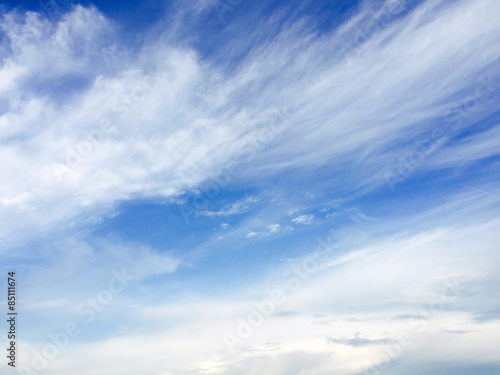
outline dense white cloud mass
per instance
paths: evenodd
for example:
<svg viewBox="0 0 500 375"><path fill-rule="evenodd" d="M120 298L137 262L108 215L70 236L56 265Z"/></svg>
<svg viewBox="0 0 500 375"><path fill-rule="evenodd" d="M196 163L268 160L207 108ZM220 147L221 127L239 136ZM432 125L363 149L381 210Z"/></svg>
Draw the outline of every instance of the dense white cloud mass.
<svg viewBox="0 0 500 375"><path fill-rule="evenodd" d="M493 0L469 1L424 1L417 6L403 3L365 4L339 26L320 34L310 18L286 17L286 7L253 27L248 36L250 47L235 37L208 57L196 48L184 19L202 20L210 6L205 1L185 3L137 48L128 48L120 37L119 26L94 7L77 6L57 20L50 20L37 12L10 12L1 17L0 118L0 256L27 274L24 311L31 317L24 329L34 329L44 320L47 334L60 334L67 323L77 323L78 330L47 364L35 362L47 349L46 337L22 340L20 362L34 374L149 374L154 375L225 374L318 375L398 373L400 367L424 373L428 361L436 370L458 356L464 365L500 365L498 302L499 227L498 158L499 151L498 100L500 92L500 2ZM182 204L185 191L201 192L204 182L225 178L228 182L267 187L273 177L286 186L280 174L295 176L328 169L330 192L363 197L385 184L392 190L416 173L453 172L486 162L474 171L474 184L437 200L431 191L423 204L405 214L375 219L340 199L318 206L281 204L279 193L247 193L212 210L202 205L189 217L214 220L214 236L186 252L183 247L172 255L141 243L113 237L86 236L86 231L117 215L119 203L150 198ZM261 260L280 251L276 241L263 253L260 244L314 228L336 218L351 220L332 238L312 236L308 248L292 239L283 246L300 246L302 250L282 256L280 266L256 272L263 279L254 284L209 294L202 285L183 291L186 281L173 278L180 269L197 270L196 257L223 243L232 250L217 256L237 257L242 243L252 242L252 256L238 261ZM144 228L126 227L128 234ZM315 198L312 193L303 197L308 202Z"/></svg>

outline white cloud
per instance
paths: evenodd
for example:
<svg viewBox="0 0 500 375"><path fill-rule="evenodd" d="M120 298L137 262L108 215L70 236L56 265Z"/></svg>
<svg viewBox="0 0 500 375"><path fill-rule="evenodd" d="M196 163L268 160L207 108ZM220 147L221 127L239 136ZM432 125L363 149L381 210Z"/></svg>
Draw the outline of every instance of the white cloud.
<svg viewBox="0 0 500 375"><path fill-rule="evenodd" d="M246 238L250 238L260 235L258 234L262 234L259 232L252 232L254 231L247 233Z"/></svg>
<svg viewBox="0 0 500 375"><path fill-rule="evenodd" d="M314 215L310 214L311 215L301 215L291 220L291 222L297 225L311 225L314 218Z"/></svg>
<svg viewBox="0 0 500 375"><path fill-rule="evenodd" d="M266 230L258 231L251 231L246 234L246 238L251 238L255 237L264 238L280 232L281 228L282 227L278 224L270 224L264 229Z"/></svg>
<svg viewBox="0 0 500 375"><path fill-rule="evenodd" d="M200 211L200 215L211 217L224 216L231 216L241 214L249 211L255 203L259 203L260 199L259 197L252 197L252 196L240 200L220 210L216 211Z"/></svg>
<svg viewBox="0 0 500 375"><path fill-rule="evenodd" d="M270 224L272 225L268 225L267 228L270 233L276 233L280 232L281 226L278 224Z"/></svg>

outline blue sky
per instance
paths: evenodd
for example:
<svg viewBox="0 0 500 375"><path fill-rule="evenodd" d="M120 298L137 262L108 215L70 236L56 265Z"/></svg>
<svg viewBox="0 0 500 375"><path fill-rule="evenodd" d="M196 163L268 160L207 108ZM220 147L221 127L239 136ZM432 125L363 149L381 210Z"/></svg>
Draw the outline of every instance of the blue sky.
<svg viewBox="0 0 500 375"><path fill-rule="evenodd" d="M3 272L15 270L19 281L19 368L4 368L8 374L113 374L190 375L194 374L347 375L418 373L435 374L496 374L500 373L499 239L500 91L498 1L352 1L161 1L3 1L0 6L0 160L0 260Z"/></svg>

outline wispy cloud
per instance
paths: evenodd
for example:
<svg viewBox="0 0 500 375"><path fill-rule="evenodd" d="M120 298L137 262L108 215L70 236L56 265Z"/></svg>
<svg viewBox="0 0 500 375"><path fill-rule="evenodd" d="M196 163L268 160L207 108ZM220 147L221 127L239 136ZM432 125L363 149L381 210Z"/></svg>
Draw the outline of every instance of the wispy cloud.
<svg viewBox="0 0 500 375"><path fill-rule="evenodd" d="M311 225L314 218L314 215L310 214L311 215L301 215L291 220L291 222L297 225Z"/></svg>
<svg viewBox="0 0 500 375"><path fill-rule="evenodd" d="M251 238L257 236L261 234L260 232L252 232L254 231L250 232L246 235L246 238Z"/></svg>
<svg viewBox="0 0 500 375"><path fill-rule="evenodd" d="M267 237L280 232L282 227L278 224L270 224L264 229L266 230L258 231L251 231L247 233L245 237L248 238L258 237L262 238Z"/></svg>
<svg viewBox="0 0 500 375"><path fill-rule="evenodd" d="M359 333L356 333L354 338L349 339L345 338L328 338L328 342L356 347L376 345L387 345L396 343L397 341L393 339L389 338L375 339L371 339L359 337Z"/></svg>
<svg viewBox="0 0 500 375"><path fill-rule="evenodd" d="M281 228L282 227L278 224L270 224L272 225L268 225L267 228L270 233L276 233L280 232Z"/></svg>
<svg viewBox="0 0 500 375"><path fill-rule="evenodd" d="M203 216L213 217L238 215L249 211L254 205L260 201L260 198L256 197L247 197L227 206L221 210L215 211L201 211L199 214Z"/></svg>
<svg viewBox="0 0 500 375"><path fill-rule="evenodd" d="M364 7L359 15L339 28L318 37L312 27L292 18L286 21L287 29L270 38L256 39L250 53L240 60L236 68L227 70L206 60L188 43L174 43L172 37L183 38L182 26L164 31L166 45L150 40L133 54L117 40L117 27L96 9L77 6L58 21L50 21L35 13L5 15L0 23L5 35L4 63L0 70L1 81L0 96L4 101L0 124L2 131L0 158L11 161L2 170L2 202L3 235L19 233L25 228L52 231L79 218L78 222L105 217L117 202L134 197L174 196L217 174L231 160L237 160L250 150L240 148L264 136L258 132L272 117L272 108L282 109L290 120L290 127L280 134L271 148L259 150L251 165L241 165L247 176L275 173L284 169L330 163L344 186L374 188L386 182L385 172L393 169L392 161L399 156L401 134L414 138L447 119L447 111L466 101L483 79L499 82L494 66L499 56L495 48L500 38L499 25L491 15L498 12L498 2L484 0L476 2L425 2L401 17L394 17L352 49L340 48L373 13L374 8ZM463 146L460 158L445 158L458 165L465 157L482 158L495 154L496 145L483 142L482 151L471 143ZM481 110L462 120L460 127L464 128L496 110L493 96L481 102ZM262 34L270 33L281 20L278 16L255 28ZM206 213L210 215L229 215L239 210L235 207ZM236 48L240 41L228 39L226 48ZM425 168L443 168L439 163L430 163ZM361 164L356 174L344 172Z"/></svg>

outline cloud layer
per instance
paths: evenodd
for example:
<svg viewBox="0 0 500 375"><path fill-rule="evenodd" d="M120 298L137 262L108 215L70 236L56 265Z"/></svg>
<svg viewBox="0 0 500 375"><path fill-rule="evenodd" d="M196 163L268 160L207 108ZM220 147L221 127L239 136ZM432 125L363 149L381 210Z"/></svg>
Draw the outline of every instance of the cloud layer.
<svg viewBox="0 0 500 375"><path fill-rule="evenodd" d="M305 165L317 166L332 161L331 168L337 170L344 187L377 186L386 182L387 173L397 172L401 148L416 136L430 137L430 129L443 125L447 137L494 111L493 93L498 89L497 73L493 68L499 57L496 48L500 33L497 21L490 16L498 11L496 1L482 1L471 3L424 3L403 17L384 8L364 7L357 16L337 29L317 37L311 28L296 20L287 21L287 27L265 43L253 46L252 51L230 73L206 60L186 43L161 44L151 42L134 54L114 39L116 28L97 9L78 6L55 24L37 13L7 14L3 19L4 41L1 96L4 102L0 123L2 130L2 159L9 161L2 171L2 206L2 221L10 223L2 231L4 237L24 228L38 226L43 231L51 231L83 215L78 221L97 219L119 201L137 197L174 196L222 172L229 162L242 157L242 167L246 174L271 173ZM496 145L481 141L492 138L484 134L461 146L461 159L447 155L428 167L487 157L495 153ZM489 81L490 87L481 88L480 109L460 121L459 129L449 111L472 98L482 81ZM266 147L266 132L258 133L274 121L274 110L284 114L288 124L283 132L271 135L273 147ZM264 31L273 29L272 19L262 25ZM344 171L359 166L356 176ZM253 153L257 154L250 164L244 162ZM362 31L364 37L353 40Z"/></svg>
<svg viewBox="0 0 500 375"><path fill-rule="evenodd" d="M214 15L208 2L178 3L138 46L131 47L120 34L120 26L96 8L77 5L58 19L48 19L40 13L12 11L1 17L0 118L0 258L6 270L15 266L25 277L26 338L22 343L21 365L53 374L104 374L145 373L154 375L209 374L371 374L429 370L425 362L445 371L460 352L462 368L500 368L498 308L498 173L500 23L500 3L494 0L370 3L359 4L337 27L322 27L314 17L302 15L295 4L278 6L268 18L249 15L249 22L227 24L232 33L219 47L200 48L204 22ZM147 215L145 224L137 220L112 235L95 234L123 213L124 202L155 202L165 211L179 206L189 233L172 223L165 245L124 239L131 233L155 227L162 215ZM62 346L52 340L67 331L67 324L77 324L78 333ZM57 355L46 355L48 345L57 345ZM38 355L50 361L35 363Z"/></svg>

